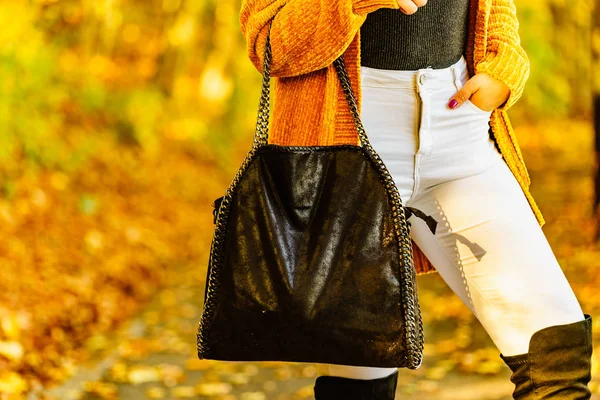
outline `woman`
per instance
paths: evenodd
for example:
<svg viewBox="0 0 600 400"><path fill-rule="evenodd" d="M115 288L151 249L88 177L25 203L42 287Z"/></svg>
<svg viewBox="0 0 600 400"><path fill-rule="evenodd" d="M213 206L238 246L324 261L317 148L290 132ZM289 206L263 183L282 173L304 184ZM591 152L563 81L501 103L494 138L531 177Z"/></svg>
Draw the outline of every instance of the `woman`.
<svg viewBox="0 0 600 400"><path fill-rule="evenodd" d="M529 177L506 111L520 98L529 73L529 60L520 43L514 0L243 0L240 21L250 59L261 74L267 33L271 24L271 74L274 78L274 103L270 142L285 145L315 145L358 144L358 135L332 62L343 55L368 137L392 175L405 205L419 208L440 222L434 235L423 221L410 217L417 273L437 272L478 318L500 351L500 356L513 372L514 399L586 399L592 397L587 385L591 377L591 317L583 312L542 231L544 219L529 191ZM329 365L329 374L317 378L314 389L316 399L393 399L397 383L398 369Z"/></svg>

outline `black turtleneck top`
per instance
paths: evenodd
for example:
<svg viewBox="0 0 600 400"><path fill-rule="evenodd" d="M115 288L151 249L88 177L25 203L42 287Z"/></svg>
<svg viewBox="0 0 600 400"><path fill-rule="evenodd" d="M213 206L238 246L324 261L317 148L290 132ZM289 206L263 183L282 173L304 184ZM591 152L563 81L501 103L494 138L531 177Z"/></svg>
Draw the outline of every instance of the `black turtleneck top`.
<svg viewBox="0 0 600 400"><path fill-rule="evenodd" d="M429 0L426 4L418 9L414 14L408 15L399 10L386 8L381 8L369 14L360 29L361 41L361 65L374 68L396 70L413 70L430 67L435 69L448 67L458 61L465 51L467 37L469 0Z"/></svg>

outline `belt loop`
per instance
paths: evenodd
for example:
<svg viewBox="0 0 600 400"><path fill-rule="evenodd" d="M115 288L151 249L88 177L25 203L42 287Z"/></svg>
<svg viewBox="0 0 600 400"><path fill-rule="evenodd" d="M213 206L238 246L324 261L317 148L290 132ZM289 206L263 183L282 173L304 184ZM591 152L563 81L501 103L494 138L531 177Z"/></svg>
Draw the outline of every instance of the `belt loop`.
<svg viewBox="0 0 600 400"><path fill-rule="evenodd" d="M460 90L461 86L462 87L459 74L458 73L456 66L452 65L451 68L452 71L454 84L457 90Z"/></svg>

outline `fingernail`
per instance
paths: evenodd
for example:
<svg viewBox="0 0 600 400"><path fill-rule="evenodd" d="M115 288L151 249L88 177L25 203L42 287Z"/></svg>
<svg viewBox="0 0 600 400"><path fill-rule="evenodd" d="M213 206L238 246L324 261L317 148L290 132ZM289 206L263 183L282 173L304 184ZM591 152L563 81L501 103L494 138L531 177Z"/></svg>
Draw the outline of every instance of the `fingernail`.
<svg viewBox="0 0 600 400"><path fill-rule="evenodd" d="M453 109L455 108L458 103L457 100L453 99L452 99L449 104L449 107Z"/></svg>

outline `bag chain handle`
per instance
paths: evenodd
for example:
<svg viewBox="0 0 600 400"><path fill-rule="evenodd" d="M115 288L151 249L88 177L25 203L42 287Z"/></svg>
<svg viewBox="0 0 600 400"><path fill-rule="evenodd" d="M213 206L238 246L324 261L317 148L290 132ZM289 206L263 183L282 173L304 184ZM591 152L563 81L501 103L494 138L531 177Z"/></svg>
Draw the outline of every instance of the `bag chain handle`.
<svg viewBox="0 0 600 400"><path fill-rule="evenodd" d="M270 39L270 25L267 37L264 56L262 88L256 130L254 140L254 146L259 147L268 144L268 131L270 98L270 66L272 58ZM333 62L343 90L358 132L360 143L372 153L376 153L371 146L359 115L357 104L342 55Z"/></svg>

